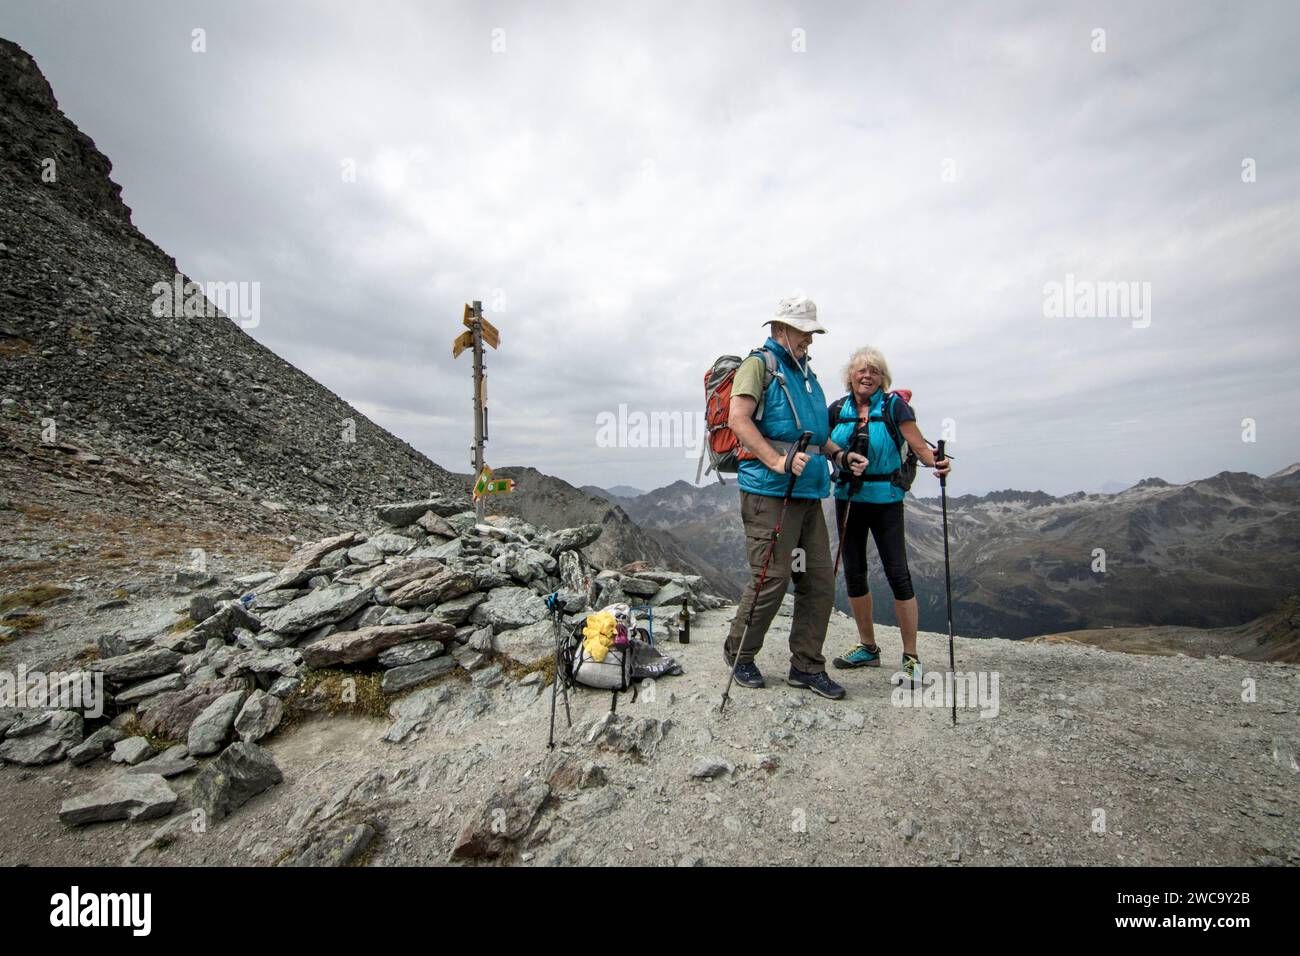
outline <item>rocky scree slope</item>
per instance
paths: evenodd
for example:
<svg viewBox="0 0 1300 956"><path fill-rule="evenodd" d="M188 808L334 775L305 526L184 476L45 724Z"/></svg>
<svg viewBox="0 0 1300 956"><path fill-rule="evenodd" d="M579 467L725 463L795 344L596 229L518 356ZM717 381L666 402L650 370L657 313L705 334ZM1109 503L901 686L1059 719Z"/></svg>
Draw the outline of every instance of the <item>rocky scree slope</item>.
<svg viewBox="0 0 1300 956"><path fill-rule="evenodd" d="M106 156L60 111L48 83L31 57L10 41L0 40L0 267L0 356L4 370L0 422L6 444L28 449L43 443L53 423L55 441L96 456L117 456L117 466L138 480L163 471L228 499L231 510L314 509L355 520L377 501L457 489L449 473L375 424L324 387L265 349L227 317L158 317L151 312L157 282L173 283L177 263L134 228ZM55 181L41 179L46 159L54 160Z"/></svg>

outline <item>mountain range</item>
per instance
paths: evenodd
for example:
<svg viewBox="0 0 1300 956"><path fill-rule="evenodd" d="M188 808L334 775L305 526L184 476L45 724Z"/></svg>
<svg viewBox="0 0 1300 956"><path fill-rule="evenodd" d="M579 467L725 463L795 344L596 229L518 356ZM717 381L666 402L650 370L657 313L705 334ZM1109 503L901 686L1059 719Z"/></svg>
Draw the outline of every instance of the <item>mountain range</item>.
<svg viewBox="0 0 1300 956"><path fill-rule="evenodd" d="M1178 486L1153 477L1115 494L1079 492L1057 498L1040 491L1003 490L980 496L956 495L948 500L955 629L972 636L1022 637L1085 628L1113 626L1177 625L1210 628L1240 625L1268 612L1300 588L1300 464L1265 478L1233 471ZM697 488L682 481L620 503L633 522L672 535L739 588L747 578L737 485L733 479ZM947 631L941 500L908 495L907 534L911 570L923 629ZM869 551L873 594L890 595L873 548ZM876 619L894 624L892 599L875 602ZM916 489L926 488L934 480L922 470ZM841 580L836 605L849 609ZM833 524L834 515L828 501L827 518Z"/></svg>

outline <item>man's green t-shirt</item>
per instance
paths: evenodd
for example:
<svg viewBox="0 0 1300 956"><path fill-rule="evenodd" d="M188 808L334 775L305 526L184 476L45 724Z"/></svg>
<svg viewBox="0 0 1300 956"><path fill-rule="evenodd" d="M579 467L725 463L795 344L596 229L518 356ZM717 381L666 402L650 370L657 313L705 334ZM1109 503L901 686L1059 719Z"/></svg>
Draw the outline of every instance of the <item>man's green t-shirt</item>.
<svg viewBox="0 0 1300 956"><path fill-rule="evenodd" d="M749 356L739 366L733 379L732 396L747 396L760 403L765 391L764 380L766 371L762 358L758 356Z"/></svg>

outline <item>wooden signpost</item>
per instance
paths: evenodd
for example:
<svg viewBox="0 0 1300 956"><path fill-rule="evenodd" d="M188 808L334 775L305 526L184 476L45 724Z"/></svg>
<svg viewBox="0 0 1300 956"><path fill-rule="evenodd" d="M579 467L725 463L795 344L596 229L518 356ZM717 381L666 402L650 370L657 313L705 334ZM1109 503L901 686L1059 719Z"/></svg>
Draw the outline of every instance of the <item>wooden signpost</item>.
<svg viewBox="0 0 1300 956"><path fill-rule="evenodd" d="M486 380L484 372L483 347L485 343L496 349L500 346L500 333L482 314L481 301L475 300L472 305L464 305L463 324L468 328L453 341L452 353L454 359L467 349L473 349L473 378L474 444L471 450L476 485L474 491L476 518L482 522L485 512L485 498L487 494L509 493L514 487L514 482L508 479L493 479L484 459L484 445L487 440Z"/></svg>

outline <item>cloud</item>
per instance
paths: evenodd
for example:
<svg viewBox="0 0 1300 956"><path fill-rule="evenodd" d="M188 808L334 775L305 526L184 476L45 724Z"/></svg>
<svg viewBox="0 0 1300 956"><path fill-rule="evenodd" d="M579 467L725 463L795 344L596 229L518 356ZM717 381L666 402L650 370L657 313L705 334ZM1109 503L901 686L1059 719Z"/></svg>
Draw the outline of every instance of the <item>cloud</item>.
<svg viewBox="0 0 1300 956"><path fill-rule="evenodd" d="M1300 139L1292 117L1300 14L1288 3L1234 7L1106 4L1083 7L823 4L632 5L355 3L237 4L15 3L6 32L36 55L66 112L107 152L139 226L196 278L261 280L263 317L255 337L450 469L468 469L470 364L449 354L463 302L478 297L502 332L502 351L488 354L492 463L533 465L576 483L652 487L695 474L680 450L597 448L595 417L624 403L642 411L699 412L703 373L716 356L757 346L778 298L800 290L816 299L830 333L815 343L815 364L831 397L847 354L867 341L887 351L898 386L913 388L922 429L936 438L944 418L956 422L954 488L1040 487L1057 493L1156 474L1182 481L1224 469L1270 472L1300 458L1295 378ZM1047 319L1043 286L1070 273L1083 280L1151 282L1154 320L1143 330L1123 318ZM1259 442L1240 441L1243 417L1259 419ZM206 29L208 52L190 52L190 30ZM1257 161L1258 181L1241 182L1244 158ZM1096 27L1106 29L1106 53L1090 49ZM805 30L806 53L791 49L795 29Z"/></svg>

